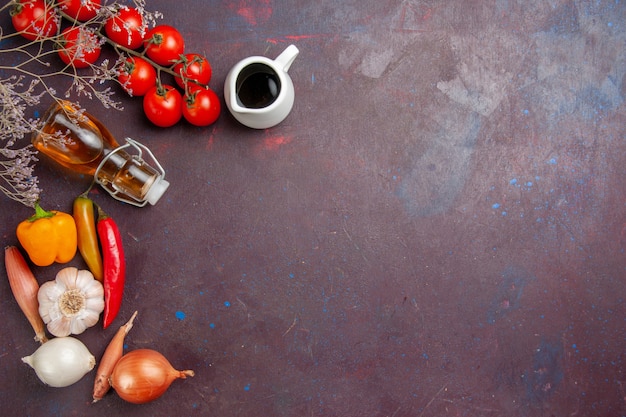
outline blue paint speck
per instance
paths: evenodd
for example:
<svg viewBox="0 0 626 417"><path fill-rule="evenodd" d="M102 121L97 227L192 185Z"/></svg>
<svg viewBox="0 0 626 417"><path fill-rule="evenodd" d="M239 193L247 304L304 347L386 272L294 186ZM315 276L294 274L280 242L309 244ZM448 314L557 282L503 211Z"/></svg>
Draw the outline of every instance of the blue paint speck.
<svg viewBox="0 0 626 417"><path fill-rule="evenodd" d="M493 209L498 209L500 206L500 204L498 203L494 203L492 206Z"/></svg>
<svg viewBox="0 0 626 417"><path fill-rule="evenodd" d="M557 164L557 160L556 158L552 158L547 162L551 165L555 165Z"/></svg>
<svg viewBox="0 0 626 417"><path fill-rule="evenodd" d="M529 180L526 184L527 187L532 187L533 185L534 184L530 181Z"/></svg>
<svg viewBox="0 0 626 417"><path fill-rule="evenodd" d="M212 330L213 329L217 326L213 323L210 323L209 326Z"/></svg>
<svg viewBox="0 0 626 417"><path fill-rule="evenodd" d="M510 180L509 183L510 185L514 185L516 184L518 180L515 178L514 178Z"/></svg>
<svg viewBox="0 0 626 417"><path fill-rule="evenodd" d="M177 311L175 314L176 318L179 320L184 320L186 316L186 314L182 311Z"/></svg>
<svg viewBox="0 0 626 417"><path fill-rule="evenodd" d="M228 301L225 301L224 304L225 307L230 307L231 305L232 304Z"/></svg>
<svg viewBox="0 0 626 417"><path fill-rule="evenodd" d="M243 391L250 391L250 384L246 384L248 385L245 385L243 389L245 390Z"/></svg>

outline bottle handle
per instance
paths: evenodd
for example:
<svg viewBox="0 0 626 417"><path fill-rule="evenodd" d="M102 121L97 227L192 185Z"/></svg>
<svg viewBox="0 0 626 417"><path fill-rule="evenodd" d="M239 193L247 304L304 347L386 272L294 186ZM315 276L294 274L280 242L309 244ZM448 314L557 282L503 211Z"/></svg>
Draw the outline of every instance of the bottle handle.
<svg viewBox="0 0 626 417"><path fill-rule="evenodd" d="M136 199L121 192L113 187L112 183L100 180L99 172L108 160L110 158L116 153L128 148L134 148L138 154L130 155L133 160L143 164L145 162L142 157L144 152L147 153L152 162L151 166L160 174L160 179L164 179L165 175L165 171L149 148L142 144L128 137L126 139L126 144L120 146L114 149L104 157L95 171L94 176L95 182L102 186L114 199L139 207L145 206L148 202L147 200L142 200Z"/></svg>

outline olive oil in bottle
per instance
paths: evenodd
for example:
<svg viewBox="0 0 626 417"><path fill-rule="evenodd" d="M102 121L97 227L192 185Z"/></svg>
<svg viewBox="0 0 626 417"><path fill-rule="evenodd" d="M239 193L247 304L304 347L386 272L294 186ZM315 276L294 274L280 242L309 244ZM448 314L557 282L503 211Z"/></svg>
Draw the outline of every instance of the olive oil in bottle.
<svg viewBox="0 0 626 417"><path fill-rule="evenodd" d="M94 176L95 180L116 199L141 207L147 203L154 205L170 185L164 178L165 173L152 154L146 147L129 138L126 145L120 146L106 127L95 118L86 112L76 109L72 103L65 101L53 103L44 116L42 128L33 134L32 142L36 149L50 157L58 163L76 172ZM144 151L149 154L157 168L150 165L141 158ZM132 156L126 151L132 146L140 154Z"/></svg>

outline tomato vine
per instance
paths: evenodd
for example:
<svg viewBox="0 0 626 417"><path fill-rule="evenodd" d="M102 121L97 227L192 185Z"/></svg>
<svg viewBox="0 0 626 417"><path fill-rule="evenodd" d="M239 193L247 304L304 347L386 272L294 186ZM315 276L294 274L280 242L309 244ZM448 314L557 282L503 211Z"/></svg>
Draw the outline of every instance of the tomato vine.
<svg viewBox="0 0 626 417"><path fill-rule="evenodd" d="M157 11L151 12L146 9L146 0L133 0L127 3L96 0L12 0L0 7L0 13L10 13L13 28L0 28L1 55L11 55L10 65L0 63L0 122L4 125L10 123L16 127L11 131L0 132L0 154L5 158L0 163L0 178L6 183L0 187L6 196L32 207L40 194L37 178L32 175L32 166L36 160L36 154L30 145L19 143L38 126L26 113L26 108L39 105L46 95L57 101L72 97L98 100L105 108L122 110L122 102L115 97L116 91L124 91L132 96L141 97L143 108L153 108L160 103L145 94L155 85L160 92L180 88L179 96L189 97L192 90L197 88L210 89L211 68L208 58L198 53L187 53L184 49L184 39L176 28L157 22L164 17ZM168 120L180 120L185 106L189 106L190 100L181 98L177 109L162 108L158 111L172 111ZM52 85L52 79L68 79L69 87L60 95ZM217 118L213 112L210 119L189 122L197 126L205 126L213 123ZM219 109L219 99L212 93L212 109ZM99 53L105 48L113 50L115 58ZM64 85L63 81L55 81L54 85ZM154 118L146 114L148 120L154 123Z"/></svg>

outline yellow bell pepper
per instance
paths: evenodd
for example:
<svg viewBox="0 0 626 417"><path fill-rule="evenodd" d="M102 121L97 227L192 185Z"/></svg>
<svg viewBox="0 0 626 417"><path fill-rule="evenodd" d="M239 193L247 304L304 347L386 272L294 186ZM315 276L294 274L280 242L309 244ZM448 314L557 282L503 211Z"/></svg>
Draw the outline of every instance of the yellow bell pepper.
<svg viewBox="0 0 626 417"><path fill-rule="evenodd" d="M47 211L43 209L36 202L34 215L18 224L16 232L18 240L34 264L40 266L48 266L55 262L66 263L73 259L77 250L77 230L74 218L70 214L53 210Z"/></svg>

